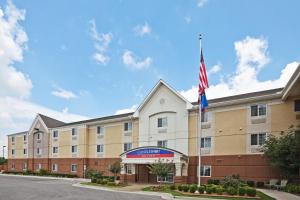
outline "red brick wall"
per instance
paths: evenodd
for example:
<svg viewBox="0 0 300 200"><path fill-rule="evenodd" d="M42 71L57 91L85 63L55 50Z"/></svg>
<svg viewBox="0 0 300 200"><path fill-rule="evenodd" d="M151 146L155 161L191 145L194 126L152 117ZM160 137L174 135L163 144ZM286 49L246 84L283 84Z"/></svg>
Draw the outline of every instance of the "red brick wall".
<svg viewBox="0 0 300 200"><path fill-rule="evenodd" d="M2 170L7 171L8 167L7 169L8 164L7 163L5 164L0 165L0 171L4 171Z"/></svg>

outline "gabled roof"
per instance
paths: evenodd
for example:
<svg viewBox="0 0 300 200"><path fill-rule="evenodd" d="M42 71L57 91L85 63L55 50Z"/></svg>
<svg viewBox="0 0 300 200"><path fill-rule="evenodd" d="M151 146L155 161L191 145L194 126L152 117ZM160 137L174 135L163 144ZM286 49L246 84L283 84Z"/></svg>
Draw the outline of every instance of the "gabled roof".
<svg viewBox="0 0 300 200"><path fill-rule="evenodd" d="M134 113L133 117L137 117L139 112L146 104L151 98L159 88L160 86L164 85L166 87L177 96L185 102L186 102L186 108L188 109L192 108L192 104L184 97L174 89L170 86L164 81L161 79L160 79L153 88L150 92L142 102Z"/></svg>
<svg viewBox="0 0 300 200"><path fill-rule="evenodd" d="M297 68L290 79L289 80L285 87L284 88L282 92L282 100L286 100L289 95L291 94L293 90L297 90L298 94L300 94L300 89L299 91L300 85L299 87L300 81L300 63L297 67ZM297 84L298 82L298 86Z"/></svg>
<svg viewBox="0 0 300 200"><path fill-rule="evenodd" d="M41 114L38 114L41 118L45 124L48 128L52 128L64 125L65 123L61 121L55 119Z"/></svg>

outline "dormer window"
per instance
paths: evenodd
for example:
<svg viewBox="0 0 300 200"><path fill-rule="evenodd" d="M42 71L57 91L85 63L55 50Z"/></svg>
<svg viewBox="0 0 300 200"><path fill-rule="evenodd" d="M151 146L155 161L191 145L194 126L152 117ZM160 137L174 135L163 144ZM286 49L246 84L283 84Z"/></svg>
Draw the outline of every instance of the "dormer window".
<svg viewBox="0 0 300 200"><path fill-rule="evenodd" d="M167 117L160 117L162 118L158 118L157 123L157 127L160 128L166 128L168 125L167 121Z"/></svg>
<svg viewBox="0 0 300 200"><path fill-rule="evenodd" d="M251 105L251 117L259 117L266 116L267 108L266 104L258 104L256 105Z"/></svg>

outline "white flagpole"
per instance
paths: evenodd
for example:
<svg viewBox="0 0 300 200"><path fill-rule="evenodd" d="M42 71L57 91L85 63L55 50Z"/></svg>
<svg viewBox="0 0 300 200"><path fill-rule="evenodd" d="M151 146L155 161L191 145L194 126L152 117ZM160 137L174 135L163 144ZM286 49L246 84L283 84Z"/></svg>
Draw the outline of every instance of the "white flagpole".
<svg viewBox="0 0 300 200"><path fill-rule="evenodd" d="M199 122L197 123L198 125L198 155L198 185L199 187L201 184L201 112L202 114L201 105L201 96L199 96L199 110L198 114L199 118ZM200 63L201 61L201 56L202 40L202 36L200 33L199 37L200 53Z"/></svg>

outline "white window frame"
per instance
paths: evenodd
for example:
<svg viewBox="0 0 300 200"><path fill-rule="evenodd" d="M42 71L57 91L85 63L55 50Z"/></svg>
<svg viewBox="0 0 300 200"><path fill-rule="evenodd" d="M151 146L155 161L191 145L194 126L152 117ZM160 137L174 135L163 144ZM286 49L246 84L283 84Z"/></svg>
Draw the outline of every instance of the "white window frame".
<svg viewBox="0 0 300 200"><path fill-rule="evenodd" d="M300 111L300 110L296 110L296 105L299 104L300 104L300 99L295 99L294 102L294 112L299 113Z"/></svg>
<svg viewBox="0 0 300 200"><path fill-rule="evenodd" d="M25 163L27 162L23 163L22 170L25 171L27 170L27 163Z"/></svg>
<svg viewBox="0 0 300 200"><path fill-rule="evenodd" d="M36 170L41 170L42 168L42 164L40 163L38 163L38 169Z"/></svg>
<svg viewBox="0 0 300 200"><path fill-rule="evenodd" d="M98 126L97 125L96 130L97 135L104 135L104 126ZM100 130L100 131L99 132L99 130Z"/></svg>
<svg viewBox="0 0 300 200"><path fill-rule="evenodd" d="M26 142L27 142L27 134L24 134L23 137L23 141Z"/></svg>
<svg viewBox="0 0 300 200"><path fill-rule="evenodd" d="M13 170L17 169L15 167L15 163L12 163L11 168Z"/></svg>
<svg viewBox="0 0 300 200"><path fill-rule="evenodd" d="M28 148L23 148L23 155L27 155L28 154L27 149Z"/></svg>
<svg viewBox="0 0 300 200"><path fill-rule="evenodd" d="M263 144L264 143L260 144L260 135L265 135L265 141L267 140L268 134L267 132L261 132L257 133L251 133L250 136L250 146L253 147L261 147ZM256 138L257 136L256 140L256 144L253 144L252 146L252 135L257 135Z"/></svg>
<svg viewBox="0 0 300 200"><path fill-rule="evenodd" d="M167 148L168 146L168 140L158 140L157 142L157 146L163 148ZM161 143L161 145L158 144Z"/></svg>
<svg viewBox="0 0 300 200"><path fill-rule="evenodd" d="M77 171L77 164L71 164L71 171L72 173L76 173ZM73 167L75 167L75 170L73 170Z"/></svg>
<svg viewBox="0 0 300 200"><path fill-rule="evenodd" d="M11 142L14 143L15 143L15 136L12 136L11 138Z"/></svg>
<svg viewBox="0 0 300 200"><path fill-rule="evenodd" d="M174 173L168 173L168 176L164 178L157 176L157 182L160 183L174 183Z"/></svg>
<svg viewBox="0 0 300 200"><path fill-rule="evenodd" d="M57 139L59 137L59 133L58 130L54 130L52 134L52 138L55 139ZM56 134L55 135L55 133L56 133Z"/></svg>
<svg viewBox="0 0 300 200"><path fill-rule="evenodd" d="M15 149L12 149L11 152L12 156L15 156Z"/></svg>
<svg viewBox="0 0 300 200"><path fill-rule="evenodd" d="M57 172L58 170L58 164L57 163L53 163L51 169L52 172Z"/></svg>
<svg viewBox="0 0 300 200"><path fill-rule="evenodd" d="M210 149L212 145L212 137L208 136L210 137L201 137L201 139L200 143L201 149ZM209 145L211 146L207 146L207 143L211 144ZM203 144L202 142L203 139ZM207 141L210 140L209 142Z"/></svg>
<svg viewBox="0 0 300 200"><path fill-rule="evenodd" d="M104 152L104 144L97 144L96 146L96 150L97 154L103 154ZM98 151L98 147L99 145L99 149L100 151ZM101 151L101 150L102 150L103 151Z"/></svg>
<svg viewBox="0 0 300 200"><path fill-rule="evenodd" d="M127 142L123 144L123 150L124 152L128 151L132 149L132 142ZM129 147L128 148L128 146L129 146Z"/></svg>
<svg viewBox="0 0 300 200"><path fill-rule="evenodd" d="M39 133L41 132L37 133L37 141L40 141L41 139L41 133Z"/></svg>
<svg viewBox="0 0 300 200"><path fill-rule="evenodd" d="M208 111L204 112L201 112L201 122L204 123L209 123L210 121L210 112Z"/></svg>
<svg viewBox="0 0 300 200"><path fill-rule="evenodd" d="M132 132L133 126L133 124L130 120L129 122L125 122L123 126L123 131L126 132ZM127 131L126 128L126 123L127 125Z"/></svg>
<svg viewBox="0 0 300 200"><path fill-rule="evenodd" d="M132 164L126 164L125 167L125 173L128 174L134 174L131 172L133 172L132 168L133 168Z"/></svg>
<svg viewBox="0 0 300 200"><path fill-rule="evenodd" d="M78 134L78 129L77 128L73 128L72 127L71 132L72 137L76 137Z"/></svg>
<svg viewBox="0 0 300 200"><path fill-rule="evenodd" d="M211 177L212 171L211 165L201 165L200 170L200 176L203 177ZM209 175L203 175L205 174L205 170L206 170L209 169L209 173L210 171Z"/></svg>
<svg viewBox="0 0 300 200"><path fill-rule="evenodd" d="M168 126L168 118L166 117L158 117L157 120L157 128L162 129L169 127ZM161 122L162 123L159 122L160 120Z"/></svg>
<svg viewBox="0 0 300 200"><path fill-rule="evenodd" d="M73 154L77 154L78 150L78 145L71 145L71 153ZM74 150L77 150L73 152L73 148L74 146Z"/></svg>
<svg viewBox="0 0 300 200"><path fill-rule="evenodd" d="M39 147L37 147L36 151L37 149L36 153L37 151L37 155L42 155L42 149Z"/></svg>
<svg viewBox="0 0 300 200"><path fill-rule="evenodd" d="M57 146L53 146L52 149L52 153L53 155L57 155L59 152L59 147ZM57 150L57 152L54 152L55 147Z"/></svg>
<svg viewBox="0 0 300 200"><path fill-rule="evenodd" d="M262 118L266 117L268 112L267 109L268 109L267 106L268 108L267 104L263 103L259 103L261 104L252 104L250 107L250 117L253 118ZM252 107L255 107L253 106L257 106L257 115L252 116ZM259 112L259 111L261 107L265 107L265 114L261 115Z"/></svg>

